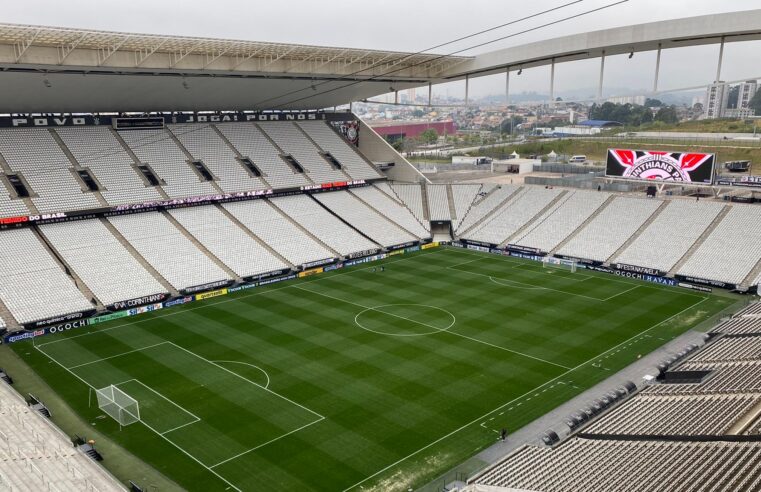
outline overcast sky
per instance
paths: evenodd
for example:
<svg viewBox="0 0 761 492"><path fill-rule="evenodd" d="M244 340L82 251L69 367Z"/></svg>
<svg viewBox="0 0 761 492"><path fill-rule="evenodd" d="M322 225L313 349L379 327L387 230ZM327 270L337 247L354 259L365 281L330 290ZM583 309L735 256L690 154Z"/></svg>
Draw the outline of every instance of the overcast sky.
<svg viewBox="0 0 761 492"><path fill-rule="evenodd" d="M534 0L530 2L511 0L339 0L127 0L25 0L21 2L4 2L2 22L147 33L166 34L409 51L420 51L455 38L568 3L573 0ZM630 0L621 5L547 28L516 36L463 54L473 54L558 36L666 19L761 8L760 0ZM661 88L673 88L709 83L714 76L717 46L665 51L662 59ZM638 90L651 87L655 55L643 52L630 61L624 57L613 57L606 64L605 86ZM576 4L436 51L446 53L511 34L554 20L613 3L618 0L583 0ZM761 42L730 43L725 50L724 78L730 80L761 75ZM556 71L558 91L595 87L597 83L597 62L581 62L559 65ZM511 79L511 92L531 91L548 92L548 69L525 70L520 78ZM504 76L495 76L472 82L471 91L476 96L500 92L504 86ZM455 93L463 89L458 85L438 89Z"/></svg>

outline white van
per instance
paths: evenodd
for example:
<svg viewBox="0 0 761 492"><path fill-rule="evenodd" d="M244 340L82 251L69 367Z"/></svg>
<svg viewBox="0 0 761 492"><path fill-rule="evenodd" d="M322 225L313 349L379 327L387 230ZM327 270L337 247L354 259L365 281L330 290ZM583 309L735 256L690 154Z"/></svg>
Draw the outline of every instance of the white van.
<svg viewBox="0 0 761 492"><path fill-rule="evenodd" d="M582 163L586 162L587 158L585 155L574 155L569 159L569 163Z"/></svg>

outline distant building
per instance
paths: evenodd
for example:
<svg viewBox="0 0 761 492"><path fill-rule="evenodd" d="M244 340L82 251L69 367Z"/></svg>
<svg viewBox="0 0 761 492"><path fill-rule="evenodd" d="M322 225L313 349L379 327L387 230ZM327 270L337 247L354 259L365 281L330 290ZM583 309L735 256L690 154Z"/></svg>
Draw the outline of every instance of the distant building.
<svg viewBox="0 0 761 492"><path fill-rule="evenodd" d="M607 99L607 101L616 104L623 104L644 105L645 101L645 96L615 96Z"/></svg>
<svg viewBox="0 0 761 492"><path fill-rule="evenodd" d="M758 89L758 84L756 80L751 80L740 84L739 87L737 107L738 110L744 110L750 108L749 103L756 93Z"/></svg>
<svg viewBox="0 0 761 492"><path fill-rule="evenodd" d="M724 111L723 117L728 118L742 119L746 119L755 116L755 111L747 106L746 108L731 108Z"/></svg>
<svg viewBox="0 0 761 492"><path fill-rule="evenodd" d="M457 129L453 121L437 121L433 122L423 121L403 121L397 120L389 122L377 122L371 121L367 123L381 136L385 137L390 140L398 140L406 138L415 138L430 128L436 130L439 136L446 135L452 135L456 133Z"/></svg>
<svg viewBox="0 0 761 492"><path fill-rule="evenodd" d="M704 107L704 119L714 119L723 117L727 107L729 92L729 87L724 81L718 81L707 87L706 100Z"/></svg>

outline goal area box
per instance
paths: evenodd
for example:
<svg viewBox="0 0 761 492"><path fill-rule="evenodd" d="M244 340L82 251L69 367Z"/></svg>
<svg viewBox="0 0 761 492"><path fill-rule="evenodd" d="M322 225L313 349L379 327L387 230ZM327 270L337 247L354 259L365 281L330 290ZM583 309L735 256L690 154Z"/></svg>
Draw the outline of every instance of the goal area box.
<svg viewBox="0 0 761 492"><path fill-rule="evenodd" d="M575 261L566 259L550 257L546 257L542 258L542 268L551 269L557 269L566 270L574 273L577 271L578 263Z"/></svg>

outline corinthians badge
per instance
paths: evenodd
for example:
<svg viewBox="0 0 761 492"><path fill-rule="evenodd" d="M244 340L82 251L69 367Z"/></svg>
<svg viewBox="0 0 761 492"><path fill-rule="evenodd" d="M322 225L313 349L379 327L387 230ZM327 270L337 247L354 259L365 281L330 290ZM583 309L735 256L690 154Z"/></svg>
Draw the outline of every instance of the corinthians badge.
<svg viewBox="0 0 761 492"><path fill-rule="evenodd" d="M705 183L711 181L714 155L699 153L674 153L650 151L611 149L608 154L608 164L607 175L634 179Z"/></svg>

